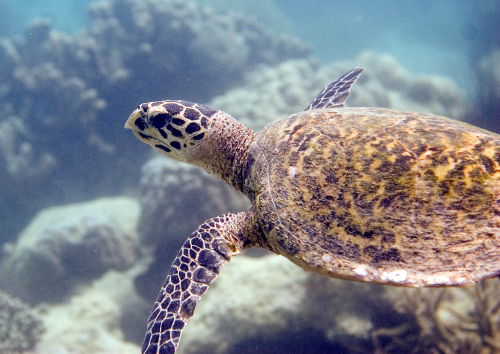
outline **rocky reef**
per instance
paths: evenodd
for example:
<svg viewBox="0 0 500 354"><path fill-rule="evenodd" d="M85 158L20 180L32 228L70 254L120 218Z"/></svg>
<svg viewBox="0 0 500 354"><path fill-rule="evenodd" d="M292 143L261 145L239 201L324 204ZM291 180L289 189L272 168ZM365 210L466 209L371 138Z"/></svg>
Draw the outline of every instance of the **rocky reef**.
<svg viewBox="0 0 500 354"><path fill-rule="evenodd" d="M171 262L186 239L200 223L211 217L228 212L240 211L249 208L249 203L244 196L230 188L227 184L208 174L203 170L162 157L155 157L142 166L140 183L141 193L140 201L141 209L141 215L138 228L141 244L149 246L155 254L154 260L148 271L137 278L136 283L138 292L151 301L156 298L159 287L163 282Z"/></svg>
<svg viewBox="0 0 500 354"><path fill-rule="evenodd" d="M0 202L0 217L8 221L0 226L1 239L13 239L20 230L19 210L30 217L39 209L52 204L89 199L105 194L116 194L133 185L138 177L138 170L133 162L145 158L147 150L132 139L122 128L123 120L138 103L169 97L204 102L238 84L245 71L261 64L273 65L287 59L305 57L311 52L309 46L290 36L276 34L251 19L237 14L216 14L192 2L176 0L116 0L94 3L90 9L92 27L75 36L54 31L46 20L38 20L27 27L24 36L0 40L0 108L2 112L0 142L0 175L4 182L0 186L0 193L5 196ZM115 175L115 170L122 170L120 179Z"/></svg>
<svg viewBox="0 0 500 354"><path fill-rule="evenodd" d="M289 60L274 66L262 66L254 71L249 72L245 78L244 85L230 90L226 93L211 100L208 105L226 111L246 125L258 131L266 124L282 116L304 110L317 93L332 81L354 67L360 66L366 69L353 87L346 104L353 107L385 107L394 109L416 111L441 115L464 120L471 114L471 104L466 98L465 93L451 79L437 75L414 75L408 72L390 54L379 54L372 52L364 52L352 60L332 63L328 65L322 65L313 58Z"/></svg>
<svg viewBox="0 0 500 354"><path fill-rule="evenodd" d="M111 269L124 271L136 263L140 256L135 229L139 214L139 206L133 199L121 197L113 199L101 199L93 202L53 208L45 210L38 215L20 236L16 244L4 244L4 256L0 268L0 287L11 294L15 294L23 300L32 304L43 302L53 303L62 301L72 294L77 286L98 278Z"/></svg>

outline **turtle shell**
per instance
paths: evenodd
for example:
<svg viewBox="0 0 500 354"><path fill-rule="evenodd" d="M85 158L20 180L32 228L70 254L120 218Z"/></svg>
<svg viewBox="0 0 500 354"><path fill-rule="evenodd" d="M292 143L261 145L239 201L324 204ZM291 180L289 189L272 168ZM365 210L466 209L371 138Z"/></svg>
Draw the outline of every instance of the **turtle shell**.
<svg viewBox="0 0 500 354"><path fill-rule="evenodd" d="M482 279L499 275L500 263L500 136L458 121L434 115L377 108L332 108L301 112L276 121L263 128L250 152L253 162L250 176L256 215L271 249L302 267L327 276L363 281L409 286L468 285Z"/></svg>

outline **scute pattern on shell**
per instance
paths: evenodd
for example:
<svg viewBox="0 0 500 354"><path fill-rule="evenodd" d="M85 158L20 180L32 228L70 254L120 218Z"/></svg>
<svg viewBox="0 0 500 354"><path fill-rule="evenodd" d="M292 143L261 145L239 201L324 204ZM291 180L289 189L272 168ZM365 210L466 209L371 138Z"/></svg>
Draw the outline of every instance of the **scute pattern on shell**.
<svg viewBox="0 0 500 354"><path fill-rule="evenodd" d="M500 267L500 207L498 203L500 183L500 136L441 116L374 108L332 108L298 113L269 124L258 136L257 146L252 152L256 161L252 173L250 185L255 182L256 208L271 249L301 266L329 276L410 286L465 285L497 274Z"/></svg>

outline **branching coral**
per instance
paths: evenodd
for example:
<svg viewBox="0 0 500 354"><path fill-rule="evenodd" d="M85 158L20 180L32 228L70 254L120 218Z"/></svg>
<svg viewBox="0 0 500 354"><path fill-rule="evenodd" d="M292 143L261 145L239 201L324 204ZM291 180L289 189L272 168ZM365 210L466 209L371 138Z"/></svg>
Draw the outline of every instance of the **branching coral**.
<svg viewBox="0 0 500 354"><path fill-rule="evenodd" d="M472 287L466 289L470 296L474 301L474 307L471 313L466 316L459 316L467 326L461 327L465 330L470 329L476 333L480 339L481 347L485 348L481 353L498 353L500 350L500 282L498 278L480 283Z"/></svg>
<svg viewBox="0 0 500 354"><path fill-rule="evenodd" d="M404 342L408 343L414 340L414 352L420 353L430 352L451 354L454 353L465 353L474 352L477 348L477 342L474 338L470 337L468 331L463 332L466 328L457 326L456 322L449 323L442 319L442 315L439 310L448 303L452 298L446 288L440 289L406 289L403 296L396 302L395 306L398 311L403 313L412 314L420 328L420 331L417 336L406 337Z"/></svg>
<svg viewBox="0 0 500 354"><path fill-rule="evenodd" d="M500 352L500 279L492 279L477 284L472 287L457 289L444 288L438 289L401 289L392 291L398 294L395 303L395 308L398 312L410 315L417 325L417 331L411 322L404 323L399 327L378 329L372 333L374 344L380 353L394 353L403 351L410 353L443 353L447 354L462 353L492 354Z"/></svg>

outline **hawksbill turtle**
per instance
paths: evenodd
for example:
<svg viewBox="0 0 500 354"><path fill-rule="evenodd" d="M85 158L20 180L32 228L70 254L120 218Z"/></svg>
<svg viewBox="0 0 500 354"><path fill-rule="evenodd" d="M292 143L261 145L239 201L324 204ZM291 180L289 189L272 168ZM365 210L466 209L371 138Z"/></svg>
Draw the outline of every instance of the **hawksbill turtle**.
<svg viewBox="0 0 500 354"><path fill-rule="evenodd" d="M364 69L356 67L325 88L304 111L274 121L257 134L222 111L186 101L161 101L141 104L130 116L125 125L141 140L163 155L205 169L247 196L253 205L248 211L217 216L203 223L183 244L158 295L149 319L142 353L174 354L178 346L182 330L193 314L196 304L230 257L249 247L261 247L287 258L300 267L330 277L403 286L462 286L500 275L500 136L464 123L440 116L380 108L348 108L343 106L351 87Z"/></svg>

